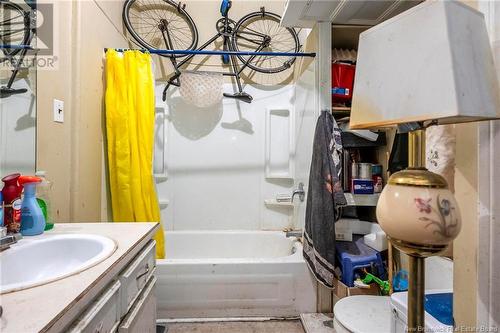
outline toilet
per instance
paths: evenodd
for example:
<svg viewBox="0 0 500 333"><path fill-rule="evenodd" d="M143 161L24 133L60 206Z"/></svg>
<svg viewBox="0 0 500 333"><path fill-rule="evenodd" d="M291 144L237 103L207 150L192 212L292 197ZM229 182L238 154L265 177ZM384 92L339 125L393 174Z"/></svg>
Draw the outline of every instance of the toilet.
<svg viewBox="0 0 500 333"><path fill-rule="evenodd" d="M400 292L398 293L393 293L392 296L370 296L366 295L352 296L343 298L336 303L334 307L334 328L337 333L404 333L406 324L406 314L407 292ZM453 262L449 259L441 257L431 257L426 259L426 296L433 295L440 298L448 296L452 292L453 276ZM453 327L448 324L449 319L440 321L435 318L426 312L425 319L426 328L428 332L452 332Z"/></svg>
<svg viewBox="0 0 500 333"><path fill-rule="evenodd" d="M334 309L334 328L336 333L389 333L391 330L391 297L387 296L376 296L361 295L357 296L352 296L343 298L336 303Z"/></svg>

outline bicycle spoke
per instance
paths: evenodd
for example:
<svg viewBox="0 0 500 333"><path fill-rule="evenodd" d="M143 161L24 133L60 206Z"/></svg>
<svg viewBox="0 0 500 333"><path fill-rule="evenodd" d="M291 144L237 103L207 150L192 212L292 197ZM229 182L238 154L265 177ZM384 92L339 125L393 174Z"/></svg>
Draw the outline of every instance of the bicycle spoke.
<svg viewBox="0 0 500 333"><path fill-rule="evenodd" d="M143 46L153 49L162 49L167 48L163 34L160 27L165 21L171 44L169 48L184 50L196 47L197 37L194 25L183 9L179 9L174 1L168 0L129 0L130 3L127 8L126 17L129 19L125 22L128 30ZM180 57L183 55L174 55L174 57Z"/></svg>
<svg viewBox="0 0 500 333"><path fill-rule="evenodd" d="M239 34L237 34L238 37L242 39L257 45L260 45L264 42L262 41L257 41L244 37Z"/></svg>
<svg viewBox="0 0 500 333"><path fill-rule="evenodd" d="M20 19L24 20L24 16L22 15L17 15L19 16L14 17L4 20L1 22L0 21L0 26L4 25L8 25L12 24L10 22L18 18L22 18Z"/></svg>
<svg viewBox="0 0 500 333"><path fill-rule="evenodd" d="M262 37L266 37L264 36L266 35L259 32L248 27L244 28L252 32L241 31L238 33L243 33L255 35Z"/></svg>
<svg viewBox="0 0 500 333"><path fill-rule="evenodd" d="M252 51L259 50L263 52L269 52L290 53L299 51L298 40L294 30L286 28L280 26L280 17L275 14L254 12L256 13L250 14L239 22L234 36L233 44L236 51ZM257 71L264 73L277 73L289 68L291 63L295 60L295 57L286 57L280 56L269 55L265 56L238 56L242 62L246 62L248 67ZM257 43L255 38L251 38L257 34L270 39L266 42L266 47L262 48L264 40Z"/></svg>

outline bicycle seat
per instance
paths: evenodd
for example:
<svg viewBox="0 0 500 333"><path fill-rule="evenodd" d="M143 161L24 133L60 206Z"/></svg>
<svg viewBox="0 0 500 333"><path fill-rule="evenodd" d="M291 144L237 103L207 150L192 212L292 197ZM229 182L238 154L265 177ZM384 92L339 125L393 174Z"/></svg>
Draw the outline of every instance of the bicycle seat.
<svg viewBox="0 0 500 333"><path fill-rule="evenodd" d="M222 0L220 10L222 16L226 17L228 15L229 9L230 11L232 1L230 0Z"/></svg>

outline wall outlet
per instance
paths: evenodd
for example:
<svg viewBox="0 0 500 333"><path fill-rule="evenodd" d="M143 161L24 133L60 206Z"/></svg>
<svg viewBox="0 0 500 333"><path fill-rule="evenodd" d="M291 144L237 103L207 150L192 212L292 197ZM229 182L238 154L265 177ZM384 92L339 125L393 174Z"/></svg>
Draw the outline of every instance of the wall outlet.
<svg viewBox="0 0 500 333"><path fill-rule="evenodd" d="M64 102L56 99L54 99L53 102L53 108L54 118L54 122L63 123L64 121Z"/></svg>

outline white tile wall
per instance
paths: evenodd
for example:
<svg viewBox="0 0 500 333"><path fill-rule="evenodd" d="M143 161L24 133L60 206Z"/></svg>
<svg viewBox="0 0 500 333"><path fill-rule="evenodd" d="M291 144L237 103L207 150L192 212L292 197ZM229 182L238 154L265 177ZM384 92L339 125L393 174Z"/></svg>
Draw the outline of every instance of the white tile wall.
<svg viewBox="0 0 500 333"><path fill-rule="evenodd" d="M293 187L293 179L265 179L265 118L267 109L288 109L294 118L294 85L268 87L246 86L245 90L254 97L253 103L249 104L225 98L219 106L200 109L186 104L174 88L170 94L166 104L161 101L162 84L157 83L157 123L155 172L168 174L168 179L162 178L157 179L159 200L163 202L168 201L168 206L162 209L162 219L167 230L242 230L256 230L265 229L278 230L291 226L293 209L285 207L268 208L264 204L264 200L273 198L279 193L290 193ZM230 91L234 88L229 84L225 84L224 91ZM164 148L166 169L163 169L162 153ZM162 121L163 110L165 110L165 131ZM163 132L168 137L163 141Z"/></svg>

